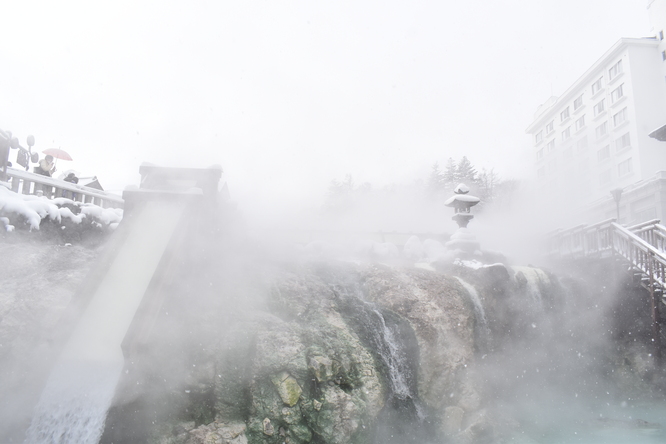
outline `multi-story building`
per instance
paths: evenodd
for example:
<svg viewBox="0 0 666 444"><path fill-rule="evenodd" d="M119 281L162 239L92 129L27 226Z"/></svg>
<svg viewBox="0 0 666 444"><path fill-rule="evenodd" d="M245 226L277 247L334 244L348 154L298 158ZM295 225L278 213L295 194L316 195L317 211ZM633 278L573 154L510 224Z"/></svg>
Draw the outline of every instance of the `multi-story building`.
<svg viewBox="0 0 666 444"><path fill-rule="evenodd" d="M652 0L648 7L652 21L655 36L647 38L622 38L611 48L569 88L560 97L552 97L537 110L535 118L526 131L531 135L537 176L537 190L544 201L561 213L565 211L571 221L592 222L616 216L616 205L610 190L623 190L620 199L620 222L630 224L655 218L666 219L666 143L653 138L649 134L666 123L666 43L664 36L666 17L666 0Z"/></svg>

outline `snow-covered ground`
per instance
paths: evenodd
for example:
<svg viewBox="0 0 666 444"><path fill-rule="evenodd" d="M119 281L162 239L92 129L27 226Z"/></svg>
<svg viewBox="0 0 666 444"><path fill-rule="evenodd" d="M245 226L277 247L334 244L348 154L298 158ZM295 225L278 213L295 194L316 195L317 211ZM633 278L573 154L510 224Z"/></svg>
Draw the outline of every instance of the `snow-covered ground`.
<svg viewBox="0 0 666 444"><path fill-rule="evenodd" d="M4 186L0 186L0 226L10 232L17 228L25 228L16 224L24 224L30 231L39 230L42 220L47 219L59 223L68 220L75 224L80 224L86 220L99 226L114 229L122 219L124 210L116 208L103 208L90 203L84 203L65 198L49 199L43 196L27 195L16 193Z"/></svg>

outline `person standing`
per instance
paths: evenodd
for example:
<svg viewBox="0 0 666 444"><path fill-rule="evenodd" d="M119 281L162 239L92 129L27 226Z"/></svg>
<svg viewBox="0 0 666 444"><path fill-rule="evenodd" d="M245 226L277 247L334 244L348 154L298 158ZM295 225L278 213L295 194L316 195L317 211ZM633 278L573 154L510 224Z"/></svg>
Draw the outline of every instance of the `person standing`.
<svg viewBox="0 0 666 444"><path fill-rule="evenodd" d="M35 167L34 170L35 173L50 177L56 171L54 163L54 159L52 155L47 155L46 157L38 162L38 166Z"/></svg>

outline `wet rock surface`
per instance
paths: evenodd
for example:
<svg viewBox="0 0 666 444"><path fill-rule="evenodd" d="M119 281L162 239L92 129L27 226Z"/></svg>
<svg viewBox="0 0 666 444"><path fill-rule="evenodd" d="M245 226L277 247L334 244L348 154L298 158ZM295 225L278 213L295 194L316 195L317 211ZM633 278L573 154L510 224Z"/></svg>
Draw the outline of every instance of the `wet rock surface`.
<svg viewBox="0 0 666 444"><path fill-rule="evenodd" d="M617 320L608 315L609 336L583 347L578 338L590 316L609 313L594 309L600 294L573 279L562 279L533 267L511 267L501 264L473 268L452 264L434 264L437 271L406 266L342 262L258 262L255 255L225 255L211 262L198 243L179 260L189 267L178 268L162 288L167 295L151 323L151 334L131 346L101 443L195 444L201 443L266 444L297 443L373 444L446 442L465 443L501 442L526 424L515 421L523 413L500 400L525 397L534 403L554 394L542 389L545 383L564 389L554 395L566 397L583 388L589 394L601 393L600 384L617 383L633 393L647 390L654 367L647 345L646 326L639 322L640 309ZM3 342L18 348L40 343L68 305L98 252L57 247L61 250L29 249L0 292L4 301L0 331ZM490 338L480 341L480 318L474 303L484 304ZM567 369L572 353L581 363L588 354L604 359L602 363L590 360L573 373ZM46 296L22 302L19 282L29 282L30 294ZM455 275L478 290L476 302ZM6 366L8 377L0 385L5 388L17 381ZM12 352L0 347L0 359L11 362ZM621 349L609 347L619 334ZM8 245L4 254L16 254ZM55 255L63 260L46 260Z"/></svg>
<svg viewBox="0 0 666 444"><path fill-rule="evenodd" d="M252 305L221 316L225 319L214 324L199 320L191 335L197 338L197 350L165 347L170 341L169 335L152 338L151 357L155 360L174 360L173 356L191 355L191 363L186 378L152 366L146 357L137 356L138 367L131 368L119 391L135 392L134 396L119 397L107 420L107 430L103 442L124 442L118 434L113 441L109 431L118 429L117 422L123 420L121 410L136 406L129 399L143 399L144 405L155 404L165 391L172 391L174 400L156 419L162 425L193 420L197 429L213 422L241 421L247 426L244 435L250 443L322 443L423 442L426 437L435 437L445 416L445 408L451 405L470 413L480 402L466 371L474 355L474 312L458 282L437 272L409 268L397 269L379 265L324 262L274 268L258 274L251 291L257 298ZM182 331L183 326L166 320L166 315L156 324L157 331ZM208 413L197 415L192 404L197 399L210 399ZM158 425L145 438L158 441L164 432L174 428ZM170 438L184 443L192 437L192 430ZM172 362L173 368L187 366ZM159 384L158 378L172 382Z"/></svg>

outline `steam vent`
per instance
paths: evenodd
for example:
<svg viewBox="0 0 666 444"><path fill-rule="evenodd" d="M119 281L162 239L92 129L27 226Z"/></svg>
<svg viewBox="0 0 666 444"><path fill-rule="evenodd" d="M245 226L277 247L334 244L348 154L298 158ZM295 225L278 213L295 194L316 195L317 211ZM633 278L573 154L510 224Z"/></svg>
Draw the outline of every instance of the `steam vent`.
<svg viewBox="0 0 666 444"><path fill-rule="evenodd" d="M470 190L465 184L461 183L455 187L454 192L455 194L445 201L446 206L454 208L455 213L452 219L457 223L459 228L451 237L450 241L445 244L450 250L458 250L464 253L470 254L479 249L479 244L474 235L466 227L474 216L470 212L471 207L479 203L480 199L478 197L468 194Z"/></svg>

